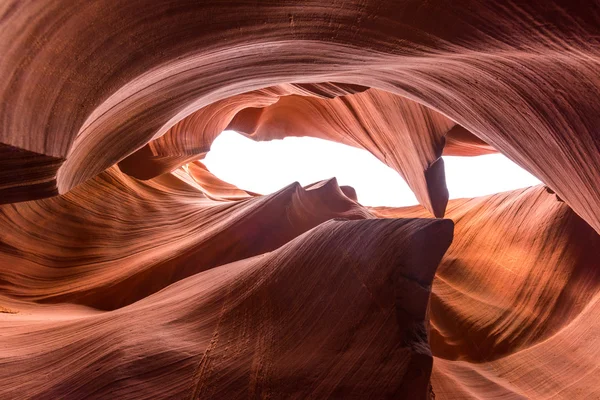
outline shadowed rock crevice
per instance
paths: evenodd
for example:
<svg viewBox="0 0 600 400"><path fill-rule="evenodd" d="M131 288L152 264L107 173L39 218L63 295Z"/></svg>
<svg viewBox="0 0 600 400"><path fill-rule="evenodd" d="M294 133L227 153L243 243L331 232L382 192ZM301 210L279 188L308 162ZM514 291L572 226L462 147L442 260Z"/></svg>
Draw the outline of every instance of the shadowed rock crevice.
<svg viewBox="0 0 600 400"><path fill-rule="evenodd" d="M64 161L62 158L47 156L0 143L0 204L26 201L55 196L58 192L56 185L56 174L58 169Z"/></svg>

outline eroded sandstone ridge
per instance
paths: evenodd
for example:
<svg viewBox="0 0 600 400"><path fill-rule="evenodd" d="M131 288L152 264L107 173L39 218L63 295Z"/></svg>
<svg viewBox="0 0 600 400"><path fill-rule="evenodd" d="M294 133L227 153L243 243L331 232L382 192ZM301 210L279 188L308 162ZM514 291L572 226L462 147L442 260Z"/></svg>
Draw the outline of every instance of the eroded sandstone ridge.
<svg viewBox="0 0 600 400"><path fill-rule="evenodd" d="M0 1L0 398L391 398L424 399L600 398L600 267L600 4L596 1L305 1L218 2L167 0L78 0ZM362 207L352 187L340 187L334 179L303 187L295 183L265 197L219 180L200 162L223 129L232 129L259 141L294 136L313 136L364 148L398 172L408 183L422 206L396 209ZM539 178L547 185L479 198L448 201L442 155L473 156L501 152Z"/></svg>

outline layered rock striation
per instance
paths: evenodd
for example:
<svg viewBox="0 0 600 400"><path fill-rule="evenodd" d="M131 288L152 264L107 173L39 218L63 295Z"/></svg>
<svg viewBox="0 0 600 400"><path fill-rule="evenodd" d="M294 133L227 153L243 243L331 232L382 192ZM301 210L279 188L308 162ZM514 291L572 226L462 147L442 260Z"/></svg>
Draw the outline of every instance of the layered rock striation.
<svg viewBox="0 0 600 400"><path fill-rule="evenodd" d="M170 0L6 1L0 2L0 325L0 398L252 398L573 399L600 398L599 364L600 134L600 3L556 0L540 2L408 1L191 2ZM201 164L213 141L224 129L233 129L257 141L310 135L366 149L405 178L421 206L395 209L361 206L353 189L330 180L302 187L296 183L264 196L222 181ZM442 155L475 156L500 152L539 178L546 185L473 199L449 200Z"/></svg>

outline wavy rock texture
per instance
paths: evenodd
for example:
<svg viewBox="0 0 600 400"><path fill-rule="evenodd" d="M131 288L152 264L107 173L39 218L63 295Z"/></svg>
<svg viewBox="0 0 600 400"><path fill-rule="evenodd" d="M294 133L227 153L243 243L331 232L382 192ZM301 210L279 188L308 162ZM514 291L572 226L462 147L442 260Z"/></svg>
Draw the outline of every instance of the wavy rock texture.
<svg viewBox="0 0 600 400"><path fill-rule="evenodd" d="M192 2L175 0L64 0L31 2L10 0L0 2L0 332L0 398L162 398L433 398L597 398L600 342L597 253L600 246L600 3L559 0L528 2L339 0L333 1ZM264 197L217 179L201 162L216 136L228 127L259 141L292 136L315 136L366 149L403 176L423 207L396 209L362 208L353 189L329 180L301 188L297 183ZM547 186L473 199L448 201L442 155L475 156L499 151L541 179Z"/></svg>
<svg viewBox="0 0 600 400"><path fill-rule="evenodd" d="M170 179L151 184L139 182L113 169L59 198L3 207L3 225L28 226L28 236L7 235L2 264L14 267L3 271L2 301L6 306L1 322L3 351L0 361L0 388L4 396L37 398L118 396L127 398L186 397L200 398L291 397L424 397L428 395L432 358L427 341L426 316L431 284L440 259L452 240L453 222L446 220L420 219L377 219L346 196L333 180L303 190L296 183L273 195L234 202L217 203ZM73 223L65 225L60 239L48 241L55 246L32 252L45 244L44 231L50 220L35 226L23 216L44 212L56 216L66 207ZM128 211L112 205L129 194ZM162 216L177 229L154 226ZM131 240L140 229L146 241ZM80 247L77 252L68 247L76 241ZM36 371L50 371L35 380ZM112 189L107 193L99 193L102 186Z"/></svg>
<svg viewBox="0 0 600 400"><path fill-rule="evenodd" d="M444 114L539 177L593 227L600 231L599 207L600 141L597 132L599 113L597 99L600 94L598 41L600 9L597 3L582 6L566 0L522 5L514 1L495 5L467 0L451 7L444 3L343 1L333 6L307 1L285 6L275 1L221 5L142 0L127 2L101 0L75 3L64 0L50 4L9 1L2 5L2 73L0 118L3 122L0 143L27 151L47 164L65 159L59 169L50 168L32 179L25 173L27 165L11 163L2 167L22 178L3 187L15 199L48 196L69 191L165 133L180 120L203 107L244 92L287 83L342 82L377 88L407 97ZM335 96L341 91L321 89L311 91Z"/></svg>
<svg viewBox="0 0 600 400"><path fill-rule="evenodd" d="M76 303L102 309L114 309L132 303L178 280L213 267L274 250L300 234L332 218L373 218L370 213L345 196L334 180L320 187L304 190L296 183L272 195L235 202L221 202L208 199L199 191L170 176L147 182L136 181L114 168L64 196L41 201L4 206L0 211L1 225L6 228L0 235L3 246L2 265L12 265L0 271L3 293L15 298L31 301ZM53 232L58 225L61 232Z"/></svg>
<svg viewBox="0 0 600 400"><path fill-rule="evenodd" d="M421 203L437 217L443 216L448 197L445 181L442 153L447 133L454 132L450 137L452 148L461 148L464 142L470 143L474 154L483 154L493 151L484 143L447 118L415 102L381 91L361 88L362 92L355 94L348 89L343 91L336 85L319 84L303 96L298 95L299 89L279 87L242 95L214 104L195 113L170 129L165 135L149 144L120 163L123 170L135 177L146 179L169 171L188 159L201 157L208 151L214 138L227 127L243 133L257 140L269 140L291 136L311 136L340 142L368 150L382 161L398 171L406 180ZM338 88L336 92L323 94L323 88ZM273 105L257 107L260 103ZM216 121L221 125L208 125ZM401 154L394 151L402 148Z"/></svg>
<svg viewBox="0 0 600 400"><path fill-rule="evenodd" d="M430 343L435 359L432 383L438 398L595 398L600 396L596 376L599 369L600 327L595 316L600 310L600 270L597 257L600 246L600 236L555 195L538 186L531 188L485 197L450 201L447 216L455 221L455 239L439 267L432 289L430 317L432 329ZM371 210L380 217L419 217L427 214L421 209L413 207L402 209L378 208Z"/></svg>

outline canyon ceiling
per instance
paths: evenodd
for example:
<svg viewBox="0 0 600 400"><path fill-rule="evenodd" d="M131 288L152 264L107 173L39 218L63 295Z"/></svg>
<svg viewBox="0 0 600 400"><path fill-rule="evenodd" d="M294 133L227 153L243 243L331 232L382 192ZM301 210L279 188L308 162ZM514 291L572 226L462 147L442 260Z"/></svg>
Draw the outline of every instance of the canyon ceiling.
<svg viewBox="0 0 600 400"><path fill-rule="evenodd" d="M0 398L175 398L228 399L246 398L558 399L600 399L600 1L498 1L415 1L335 0L329 1L3 0L0 9ZM421 205L401 208L365 207L358 203L354 189L331 179L303 187L296 183L264 196L237 188L213 175L201 162L215 138L227 128L259 141L310 135L366 149L405 178ZM545 184L479 198L448 200L442 154L468 157L501 152Z"/></svg>

